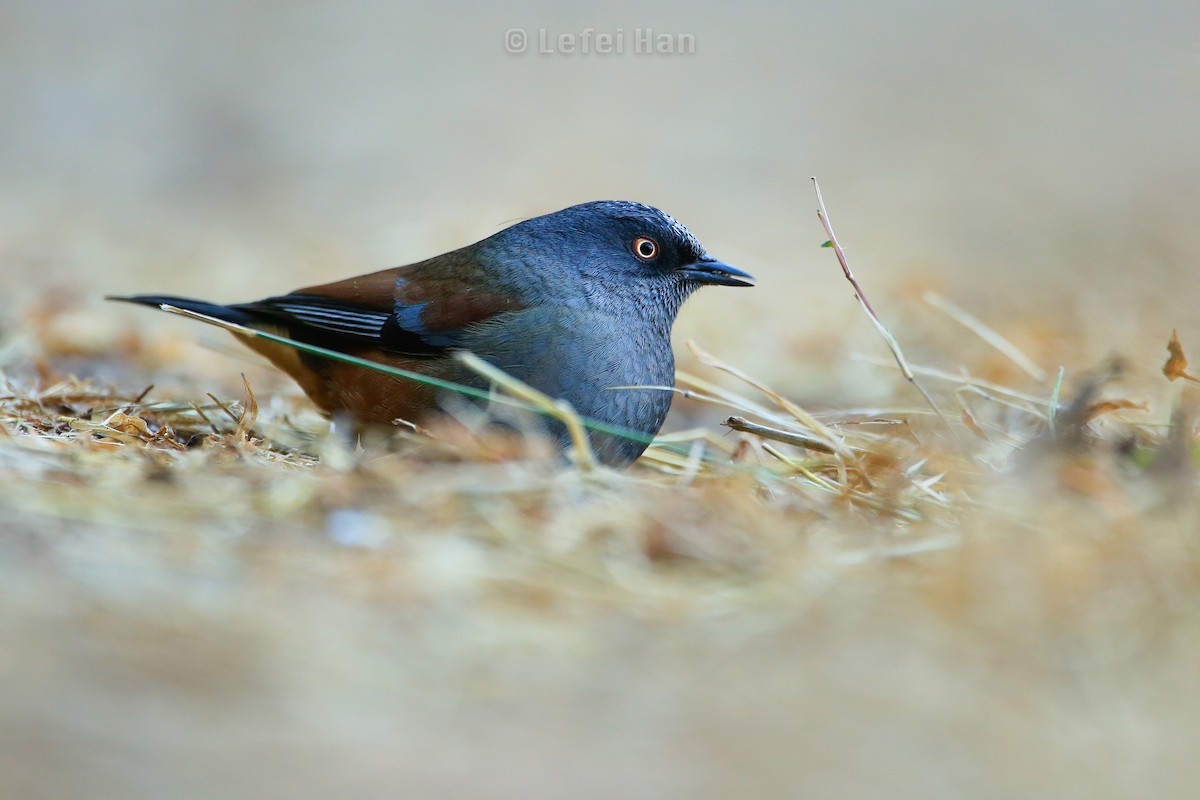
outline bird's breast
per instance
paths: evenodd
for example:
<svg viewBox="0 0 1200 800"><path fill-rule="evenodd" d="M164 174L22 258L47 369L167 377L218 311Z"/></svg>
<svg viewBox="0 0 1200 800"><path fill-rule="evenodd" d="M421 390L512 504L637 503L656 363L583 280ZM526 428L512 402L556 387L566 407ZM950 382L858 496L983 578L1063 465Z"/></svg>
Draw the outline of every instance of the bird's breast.
<svg viewBox="0 0 1200 800"><path fill-rule="evenodd" d="M483 326L466 346L522 381L554 397L568 401L582 416L652 435L658 431L671 405L672 393L665 388L634 388L674 386L674 361L668 331L635 316L623 318L614 314L585 308L535 308L511 315L501 324Z"/></svg>

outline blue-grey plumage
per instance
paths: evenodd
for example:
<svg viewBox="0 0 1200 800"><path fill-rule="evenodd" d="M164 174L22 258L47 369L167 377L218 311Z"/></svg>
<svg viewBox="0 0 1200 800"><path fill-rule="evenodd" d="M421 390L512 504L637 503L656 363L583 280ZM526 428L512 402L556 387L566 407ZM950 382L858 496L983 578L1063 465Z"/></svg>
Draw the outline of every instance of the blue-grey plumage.
<svg viewBox="0 0 1200 800"><path fill-rule="evenodd" d="M659 209L628 201L596 201L523 221L472 245L421 262L259 301L225 306L157 295L114 298L153 305L165 302L243 324L280 331L289 337L415 371L479 386L483 381L452 358L455 350L469 350L544 393L569 402L581 416L653 436L663 424L673 398L669 391L623 387L674 386L674 361L670 338L674 320L687 297L702 285L751 286L751 276L710 256L689 230ZM423 386L343 363L309 357L265 339L246 342L290 374L324 412L348 412L363 423L388 423L398 418L418 423L440 411L439 393ZM621 466L638 458L646 443L594 432L591 439L602 462ZM553 422L550 430L565 444L565 432Z"/></svg>

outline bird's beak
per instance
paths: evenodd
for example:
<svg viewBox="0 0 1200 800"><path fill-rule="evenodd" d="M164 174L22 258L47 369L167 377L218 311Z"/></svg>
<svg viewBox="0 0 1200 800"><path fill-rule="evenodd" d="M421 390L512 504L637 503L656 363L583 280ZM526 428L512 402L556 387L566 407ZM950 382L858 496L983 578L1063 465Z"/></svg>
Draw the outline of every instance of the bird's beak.
<svg viewBox="0 0 1200 800"><path fill-rule="evenodd" d="M730 265L714 259L706 259L686 266L680 271L686 276L693 281L700 284L730 286L754 286L754 278L747 273Z"/></svg>

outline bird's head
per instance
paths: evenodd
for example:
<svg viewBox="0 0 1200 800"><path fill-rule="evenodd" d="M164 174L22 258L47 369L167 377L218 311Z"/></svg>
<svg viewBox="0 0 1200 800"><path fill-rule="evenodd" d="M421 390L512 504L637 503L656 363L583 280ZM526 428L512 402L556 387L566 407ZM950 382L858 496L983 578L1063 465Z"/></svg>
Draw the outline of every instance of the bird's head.
<svg viewBox="0 0 1200 800"><path fill-rule="evenodd" d="M704 285L753 286L752 276L711 256L686 227L655 207L628 201L593 201L519 223L491 238L493 243L514 256L520 248L520 261L543 275L546 280L568 279L567 284L582 284L585 295L594 301L609 296L665 297L675 311L691 292Z"/></svg>

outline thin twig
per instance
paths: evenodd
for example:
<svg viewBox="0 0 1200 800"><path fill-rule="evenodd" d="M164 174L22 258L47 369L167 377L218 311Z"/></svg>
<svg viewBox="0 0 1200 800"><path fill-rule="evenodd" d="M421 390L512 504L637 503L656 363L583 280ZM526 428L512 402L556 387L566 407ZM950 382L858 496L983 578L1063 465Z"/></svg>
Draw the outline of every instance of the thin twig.
<svg viewBox="0 0 1200 800"><path fill-rule="evenodd" d="M995 393L1030 403L1034 405L1046 406L1049 402L1044 398L1013 390L1007 387L975 377L965 373L954 373L931 367L917 365L911 367L913 372L921 376L963 385L974 385ZM853 361L884 367L895 367L894 361L861 354L851 353L848 358Z"/></svg>
<svg viewBox="0 0 1200 800"><path fill-rule="evenodd" d="M895 338L881 321L871 305L849 266L843 250L834 233L816 177L811 177L818 202L818 216L829 238L829 242L847 279L853 287L856 298L860 303L891 351L904 376L919 392L956 439L959 435L925 389L917 380L909 366Z"/></svg>
<svg viewBox="0 0 1200 800"><path fill-rule="evenodd" d="M233 412L229 406L211 393L206 393L209 398L213 401L216 406L228 416L235 424L239 422L240 419L240 415Z"/></svg>
<svg viewBox="0 0 1200 800"><path fill-rule="evenodd" d="M831 452L847 460L853 461L854 455L839 435L826 426L797 404L783 396L765 384L737 368L718 359L701 348L694 341L688 340L688 347L701 363L727 373L752 386L770 399L788 414L824 439Z"/></svg>
<svg viewBox="0 0 1200 800"><path fill-rule="evenodd" d="M676 382L706 393L712 397L719 398L724 404L738 411L748 411L766 419L772 419L782 422L787 420L786 416L778 414L767 407L733 391L685 371L676 369Z"/></svg>
<svg viewBox="0 0 1200 800"><path fill-rule="evenodd" d="M1046 372L1010 341L979 319L935 292L927 291L923 296L927 303L942 311L952 319L972 332L1007 358L1037 382L1044 382L1047 377Z"/></svg>
<svg viewBox="0 0 1200 800"><path fill-rule="evenodd" d="M130 409L140 406L142 402L154 388L154 384L149 384L129 405Z"/></svg>
<svg viewBox="0 0 1200 800"><path fill-rule="evenodd" d="M460 351L455 354L456 359L470 369L498 386L510 394L541 410L546 415L559 421L566 427L572 443L572 456L577 466L586 471L594 470L598 464L585 428L579 416L567 401L555 399L519 380L472 353L468 351Z"/></svg>
<svg viewBox="0 0 1200 800"><path fill-rule="evenodd" d="M723 424L735 431L747 433L793 445L817 452L831 454L835 452L828 444L819 439L795 432L782 430L753 423L741 417L731 416L725 420Z"/></svg>

